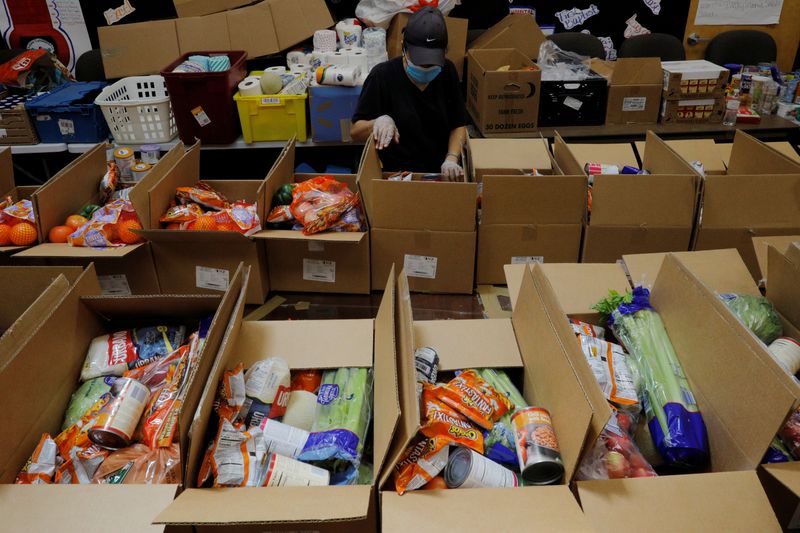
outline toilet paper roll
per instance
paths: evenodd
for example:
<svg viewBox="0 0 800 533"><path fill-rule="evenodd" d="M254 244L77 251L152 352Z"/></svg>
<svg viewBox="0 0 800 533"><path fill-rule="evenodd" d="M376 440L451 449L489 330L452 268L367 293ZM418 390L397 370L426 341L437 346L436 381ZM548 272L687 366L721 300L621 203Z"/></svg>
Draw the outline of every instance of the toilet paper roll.
<svg viewBox="0 0 800 533"><path fill-rule="evenodd" d="M284 74L288 72L287 68L282 66L275 66L271 67L268 67L265 71L269 72L273 72L280 75Z"/></svg>
<svg viewBox="0 0 800 533"><path fill-rule="evenodd" d="M346 19L337 23L335 27L340 47L361 46L361 41L363 29L357 22L355 19Z"/></svg>
<svg viewBox="0 0 800 533"><path fill-rule="evenodd" d="M282 420L283 423L294 427L310 431L315 417L317 396L310 392L303 390L296 390L291 392L286 410Z"/></svg>
<svg viewBox="0 0 800 533"><path fill-rule="evenodd" d="M340 66L334 65L330 66L321 67L316 70L316 80L319 84L324 85L346 86L353 87L358 85L361 75L361 69L356 66Z"/></svg>
<svg viewBox="0 0 800 533"><path fill-rule="evenodd" d="M347 55L339 51L335 52L330 52L325 54L325 61L322 66L332 65L339 66L348 66L348 59Z"/></svg>
<svg viewBox="0 0 800 533"><path fill-rule="evenodd" d="M382 28L367 28L362 33L363 46L368 52L373 51L376 53L382 53L386 51L386 31Z"/></svg>
<svg viewBox="0 0 800 533"><path fill-rule="evenodd" d="M258 96L262 94L260 82L260 78L256 77L248 77L238 84L238 89L241 96Z"/></svg>
<svg viewBox="0 0 800 533"><path fill-rule="evenodd" d="M368 58L367 53L360 49L355 49L347 52L348 62L348 66L355 66L359 68L362 72L368 71Z"/></svg>
<svg viewBox="0 0 800 533"><path fill-rule="evenodd" d="M324 52L315 51L309 54L308 64L314 69L325 64L325 60L326 53Z"/></svg>
<svg viewBox="0 0 800 533"><path fill-rule="evenodd" d="M314 50L322 52L331 52L336 50L336 45L337 33L332 30L325 29L323 30L318 30L314 33L313 42Z"/></svg>
<svg viewBox="0 0 800 533"><path fill-rule="evenodd" d="M305 52L299 51L291 51L287 53L287 64L290 68L293 65L301 63L305 63L307 58Z"/></svg>

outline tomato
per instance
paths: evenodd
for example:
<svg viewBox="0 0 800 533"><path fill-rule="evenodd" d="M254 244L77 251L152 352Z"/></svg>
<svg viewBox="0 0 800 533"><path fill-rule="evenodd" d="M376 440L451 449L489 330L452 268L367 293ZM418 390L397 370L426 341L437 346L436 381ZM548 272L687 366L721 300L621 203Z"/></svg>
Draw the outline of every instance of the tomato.
<svg viewBox="0 0 800 533"><path fill-rule="evenodd" d="M88 221L86 218L80 215L71 215L65 220L65 225L70 227L76 230Z"/></svg>
<svg viewBox="0 0 800 533"><path fill-rule="evenodd" d="M52 243L67 243L67 237L75 231L72 227L64 225L59 226L55 226L49 231L48 236L48 240Z"/></svg>
<svg viewBox="0 0 800 533"><path fill-rule="evenodd" d="M444 479L442 476L435 477L429 482L420 489L422 490L429 490L448 489Z"/></svg>

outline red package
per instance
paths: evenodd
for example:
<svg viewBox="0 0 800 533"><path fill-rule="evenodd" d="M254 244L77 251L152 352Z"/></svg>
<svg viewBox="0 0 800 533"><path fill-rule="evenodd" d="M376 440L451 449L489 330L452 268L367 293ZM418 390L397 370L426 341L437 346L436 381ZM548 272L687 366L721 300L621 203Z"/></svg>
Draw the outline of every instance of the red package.
<svg viewBox="0 0 800 533"><path fill-rule="evenodd" d="M484 454L484 437L482 432L463 416L447 405L439 400L436 396L437 387L425 382L423 386L422 401L422 408L425 421L420 429L420 433L432 439L440 439L451 444L464 446L472 449L479 453Z"/></svg>
<svg viewBox="0 0 800 533"><path fill-rule="evenodd" d="M355 194L344 184L335 180L329 176L319 176L298 184L292 191L293 200L290 207L294 219L303 224L305 234L314 234L327 230L341 218L344 213L360 205L359 196Z"/></svg>
<svg viewBox="0 0 800 533"><path fill-rule="evenodd" d="M499 420L503 415L514 407L507 396L498 392L473 370L465 370L445 385L435 387L435 394L441 401L457 411L482 428L491 430L495 422Z"/></svg>
<svg viewBox="0 0 800 533"><path fill-rule="evenodd" d="M176 190L176 197L180 203L186 204L193 202L201 205L201 206L215 210L221 210L227 208L229 204L226 198L220 193L216 191L210 186L203 182L199 182L191 187L178 187Z"/></svg>

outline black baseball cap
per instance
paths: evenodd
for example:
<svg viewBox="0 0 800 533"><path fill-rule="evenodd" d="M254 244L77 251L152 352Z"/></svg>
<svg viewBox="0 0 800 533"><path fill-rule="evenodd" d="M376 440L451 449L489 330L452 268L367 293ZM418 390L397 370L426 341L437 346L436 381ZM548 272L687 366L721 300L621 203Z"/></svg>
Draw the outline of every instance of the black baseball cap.
<svg viewBox="0 0 800 533"><path fill-rule="evenodd" d="M448 37L446 25L443 14L436 8L427 6L411 15L404 30L404 47L409 55L412 63L419 66L428 65L445 66L445 54L448 44Z"/></svg>

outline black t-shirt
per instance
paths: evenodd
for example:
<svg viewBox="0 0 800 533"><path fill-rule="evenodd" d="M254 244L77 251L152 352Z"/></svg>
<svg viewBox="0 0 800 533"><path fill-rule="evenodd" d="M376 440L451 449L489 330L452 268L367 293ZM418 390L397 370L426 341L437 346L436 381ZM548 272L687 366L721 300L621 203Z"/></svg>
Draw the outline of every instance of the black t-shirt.
<svg viewBox="0 0 800 533"><path fill-rule="evenodd" d="M439 172L447 154L449 137L452 130L467 124L466 108L460 94L458 77L454 65L448 60L439 75L422 91L409 79L404 69L401 56L375 66L365 81L355 114L352 118L353 123L359 120L373 120L382 115L388 115L394 120L399 132L400 142L391 144L379 152L385 171Z"/></svg>

